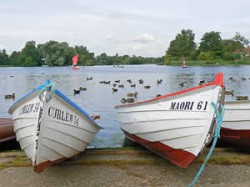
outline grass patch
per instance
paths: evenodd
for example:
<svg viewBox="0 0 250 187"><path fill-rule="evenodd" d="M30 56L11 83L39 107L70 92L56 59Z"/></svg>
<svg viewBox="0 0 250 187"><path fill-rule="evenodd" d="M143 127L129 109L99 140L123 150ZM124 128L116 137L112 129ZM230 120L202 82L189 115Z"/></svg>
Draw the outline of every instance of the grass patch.
<svg viewBox="0 0 250 187"><path fill-rule="evenodd" d="M9 150L1 152L0 153L0 158L13 157L25 157L25 155L23 151L15 150Z"/></svg>
<svg viewBox="0 0 250 187"><path fill-rule="evenodd" d="M12 160L2 163L0 163L0 170L11 167L30 167L33 165L25 158L20 158L16 157L18 158L13 158Z"/></svg>
<svg viewBox="0 0 250 187"><path fill-rule="evenodd" d="M226 157L221 156L211 157L208 162L212 164L225 165L238 165L245 164L243 165L250 164L250 155L245 155L237 156L239 155L235 156L236 155L232 156L224 156ZM204 159L205 158L199 158L198 157L197 162L202 163Z"/></svg>

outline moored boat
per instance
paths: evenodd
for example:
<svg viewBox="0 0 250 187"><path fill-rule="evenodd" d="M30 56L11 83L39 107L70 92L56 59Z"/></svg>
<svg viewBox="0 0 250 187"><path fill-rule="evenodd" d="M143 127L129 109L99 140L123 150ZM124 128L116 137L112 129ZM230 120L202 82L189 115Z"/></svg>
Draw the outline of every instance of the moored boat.
<svg viewBox="0 0 250 187"><path fill-rule="evenodd" d="M187 68L186 62L184 60L181 66L183 68Z"/></svg>
<svg viewBox="0 0 250 187"><path fill-rule="evenodd" d="M49 166L61 162L66 159L72 157L85 150L90 142L93 140L96 134L101 129L90 116L82 109L58 90L48 81L46 83L36 88L29 93L18 100L10 107L9 112L12 116L15 134L17 140L20 144L21 148L32 162L35 172L39 173Z"/></svg>
<svg viewBox="0 0 250 187"><path fill-rule="evenodd" d="M244 101L233 101L225 102L225 114L221 128L220 139L223 142L228 143L232 145L242 147L246 147L250 148L250 103L249 99Z"/></svg>
<svg viewBox="0 0 250 187"><path fill-rule="evenodd" d="M6 142L12 140L16 139L15 138L15 136L13 126L12 119L8 118L0 118L0 143Z"/></svg>
<svg viewBox="0 0 250 187"><path fill-rule="evenodd" d="M79 57L77 53L72 59L72 66L73 70L79 70L81 69L77 66L78 62L78 59Z"/></svg>
<svg viewBox="0 0 250 187"><path fill-rule="evenodd" d="M180 167L186 167L194 161L199 156L202 151L210 142L213 137L216 124L215 116L216 118L215 110L211 103L214 103L217 107L224 102L224 95L223 74L218 72L214 81L209 83L170 94L168 94L148 100L135 103L116 106L118 120L121 124L121 128L127 138L143 146L175 164Z"/></svg>

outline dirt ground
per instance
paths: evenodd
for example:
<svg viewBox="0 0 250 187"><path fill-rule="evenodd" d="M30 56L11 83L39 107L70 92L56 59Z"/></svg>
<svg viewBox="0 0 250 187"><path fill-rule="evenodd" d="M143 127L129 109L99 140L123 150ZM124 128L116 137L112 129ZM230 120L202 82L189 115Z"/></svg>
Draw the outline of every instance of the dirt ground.
<svg viewBox="0 0 250 187"><path fill-rule="evenodd" d="M119 150L90 150L60 164L46 168L41 174L36 174L28 161L22 151L12 152L4 152L0 153L0 186L7 187L40 187L75 186L98 187L102 186L117 187L115 186L128 187L132 186L139 187L155 186L159 187L164 186L168 187L188 186L199 169L206 154L205 153L197 160L186 169L180 168L161 158L145 150L141 149ZM204 171L195 186L212 186L225 187L250 187L250 154L234 152L216 149L210 161L206 166Z"/></svg>

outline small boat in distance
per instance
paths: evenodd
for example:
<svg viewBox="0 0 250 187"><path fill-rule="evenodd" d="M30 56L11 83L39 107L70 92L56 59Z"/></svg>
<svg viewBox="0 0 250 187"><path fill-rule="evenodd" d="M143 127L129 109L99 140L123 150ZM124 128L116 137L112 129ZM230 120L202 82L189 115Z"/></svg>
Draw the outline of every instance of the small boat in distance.
<svg viewBox="0 0 250 187"><path fill-rule="evenodd" d="M77 66L78 60L78 54L76 54L72 59L72 66L73 70L78 70L81 68Z"/></svg>
<svg viewBox="0 0 250 187"><path fill-rule="evenodd" d="M223 74L218 72L213 82L208 83L177 92L160 96L152 99L129 104L120 105L115 107L117 112L118 120L120 123L121 128L127 138L141 145L175 164L180 167L186 167L190 164L200 155L202 151L211 141L214 135L214 131L216 126L216 115L215 110L212 105L212 102L217 107L224 102L224 95Z"/></svg>
<svg viewBox="0 0 250 187"><path fill-rule="evenodd" d="M90 116L82 109L58 90L48 81L46 83L36 88L18 100L10 107L9 112L12 116L15 134L17 140L20 144L21 148L25 153L27 157L31 160L35 172L40 173L47 167L61 162L66 159L74 156L85 150L90 142L94 139L100 128Z"/></svg>
<svg viewBox="0 0 250 187"><path fill-rule="evenodd" d="M183 68L187 68L186 61L184 60L181 66Z"/></svg>
<svg viewBox="0 0 250 187"><path fill-rule="evenodd" d="M221 128L220 139L220 141L231 145L243 148L250 148L250 114L249 116L250 110L250 103L249 99L244 101L235 101L225 102L225 114Z"/></svg>
<svg viewBox="0 0 250 187"><path fill-rule="evenodd" d="M113 64L113 67L120 68L124 68L124 66L122 65L117 64Z"/></svg>

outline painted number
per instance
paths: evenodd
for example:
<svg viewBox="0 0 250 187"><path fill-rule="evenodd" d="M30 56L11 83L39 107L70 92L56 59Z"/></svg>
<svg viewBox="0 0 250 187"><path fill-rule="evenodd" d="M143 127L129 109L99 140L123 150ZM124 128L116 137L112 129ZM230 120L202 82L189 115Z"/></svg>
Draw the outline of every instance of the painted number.
<svg viewBox="0 0 250 187"><path fill-rule="evenodd" d="M208 101L207 103L207 101L203 102L204 101L199 101L197 105L197 109L200 110L206 110L207 108Z"/></svg>

